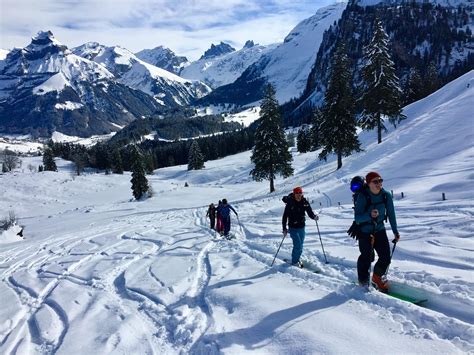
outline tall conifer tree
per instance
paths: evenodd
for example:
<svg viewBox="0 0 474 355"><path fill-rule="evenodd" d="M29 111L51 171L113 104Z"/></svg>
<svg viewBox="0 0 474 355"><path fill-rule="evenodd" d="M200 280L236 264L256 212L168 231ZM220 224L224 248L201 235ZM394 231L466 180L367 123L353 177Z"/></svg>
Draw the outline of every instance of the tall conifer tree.
<svg viewBox="0 0 474 355"><path fill-rule="evenodd" d="M45 148L43 156L43 170L46 171L57 171L57 167L55 162L53 153L51 149L49 148Z"/></svg>
<svg viewBox="0 0 474 355"><path fill-rule="evenodd" d="M204 157L199 146L198 141L194 140L191 145L189 150L188 159L188 170L199 170L204 168Z"/></svg>
<svg viewBox="0 0 474 355"><path fill-rule="evenodd" d="M325 102L322 111L322 120L320 129L322 150L319 156L321 160L326 158L328 154L333 153L337 154L337 169L342 168L342 157L350 155L354 151L360 151L360 144L356 132L356 126L355 107L352 86L352 77L349 63L349 59L345 51L345 46L340 44L334 54L331 74L327 90L325 96Z"/></svg>
<svg viewBox="0 0 474 355"><path fill-rule="evenodd" d="M282 126L282 122L279 105L275 97L275 91L272 85L268 84L264 90L264 96L261 105L260 116L255 134L255 145L252 153L251 160L255 166L250 173L255 181L270 180L270 192L275 191L274 184L274 180L277 174L279 174L286 178L293 174L293 169L291 165L292 159Z"/></svg>
<svg viewBox="0 0 474 355"><path fill-rule="evenodd" d="M132 164L131 168L132 172L132 180L131 178L133 196L138 200L147 192L149 188L147 179L145 175L144 159L142 155L138 149L134 144L131 149L131 158Z"/></svg>
<svg viewBox="0 0 474 355"><path fill-rule="evenodd" d="M370 42L366 47L364 57L365 65L363 69L363 76L366 86L362 98L362 103L363 109L360 121L360 124L363 129L370 130L377 128L378 143L382 143L382 130L386 130L383 120L383 116L387 116L389 120L394 126L402 120L406 118L402 113L402 107L401 103L402 91L400 88L399 79L395 73L395 67L390 55L389 48L389 38L382 26L381 20L377 19L375 23L375 29L373 37Z"/></svg>

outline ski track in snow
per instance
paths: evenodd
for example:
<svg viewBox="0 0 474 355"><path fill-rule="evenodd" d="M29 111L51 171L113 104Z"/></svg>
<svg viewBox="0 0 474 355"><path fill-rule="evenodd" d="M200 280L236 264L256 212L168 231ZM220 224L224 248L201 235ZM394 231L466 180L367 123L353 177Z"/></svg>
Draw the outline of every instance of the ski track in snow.
<svg viewBox="0 0 474 355"><path fill-rule="evenodd" d="M7 255L2 255L2 282L15 293L21 309L2 333L1 348L7 353L15 353L27 337L38 352L57 353L70 327L71 319L64 307L54 297L55 290L67 283L75 283L83 293L89 290L106 294L99 297L109 300L110 308L125 320L131 312L154 332L148 335L148 350L156 349L168 353L217 353L221 351L219 341L206 334L213 328L213 304L208 299L209 283L214 274L209 257L210 253L231 253L239 258L247 258L264 267L269 268L282 235L265 233L267 221L259 221L253 216L240 215L245 224L234 221L233 230L236 238L229 241L218 238L208 229L204 209L191 209L183 211L166 211L160 220L160 227L135 228L129 225L142 225L141 219L150 218L150 214L134 214L115 227L101 232L93 228L84 234L79 233L46 239L36 251L31 245L23 249L17 248ZM333 257L330 251L333 245L352 243L339 235L341 231L325 230L323 235L329 264L325 264L323 255L319 248L318 239L308 240L304 255L306 265L322 272L317 274L282 264L281 259L289 256L288 248L282 248L272 270L298 283L304 282L311 288L333 292L342 297L374 310L382 317L392 319L401 325L404 333L417 337L446 339L465 351L471 350L472 332L472 313L465 309L473 304L456 296L466 285L465 281L447 284L433 275L410 273L409 280L423 279L434 285L443 285L444 296L429 293L430 301L426 307L420 307L388 297L375 291L364 293L351 283L355 278L355 261ZM193 260L189 265L187 281L181 291L173 290L151 266L168 255L177 253ZM100 277L84 271L87 276L81 276L81 272L105 262L109 264L106 276ZM443 267L472 269L471 265L439 261ZM401 250L397 256L401 259L424 259ZM138 285L131 283L128 274L132 269L135 276L140 275L142 282ZM161 292L156 293L146 287L147 283L154 284ZM108 351L113 351L121 340L115 338L115 344L108 344ZM254 201L239 203L239 207L245 212L245 204L260 203ZM105 238L116 238L115 243L105 242ZM457 339L449 338L453 331L458 335ZM278 220L279 216L270 213L270 218ZM443 248L446 243L431 242ZM54 323L53 332L46 331ZM166 234L167 230L174 230L170 236ZM448 287L452 287L452 293L446 293ZM425 262L434 263L430 257ZM327 215L323 210L322 219ZM351 216L347 213L348 222Z"/></svg>

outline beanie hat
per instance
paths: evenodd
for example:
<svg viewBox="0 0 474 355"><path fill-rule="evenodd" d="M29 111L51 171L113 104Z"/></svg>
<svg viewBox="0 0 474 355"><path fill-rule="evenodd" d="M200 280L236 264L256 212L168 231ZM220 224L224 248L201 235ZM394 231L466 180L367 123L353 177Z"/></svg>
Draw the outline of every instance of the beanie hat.
<svg viewBox="0 0 474 355"><path fill-rule="evenodd" d="M294 194L303 193L303 191L301 187L295 187L293 190L293 192Z"/></svg>
<svg viewBox="0 0 474 355"><path fill-rule="evenodd" d="M366 183L369 184L372 180L376 178L380 178L381 177L379 173L375 172L369 172L366 176Z"/></svg>

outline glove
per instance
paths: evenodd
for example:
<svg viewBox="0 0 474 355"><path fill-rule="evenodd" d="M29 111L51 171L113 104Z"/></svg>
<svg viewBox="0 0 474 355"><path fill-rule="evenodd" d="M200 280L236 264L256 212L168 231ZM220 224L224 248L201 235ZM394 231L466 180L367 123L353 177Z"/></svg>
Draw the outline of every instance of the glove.
<svg viewBox="0 0 474 355"><path fill-rule="evenodd" d="M317 215L314 216L316 217L312 218L316 221L320 220L319 219L319 216Z"/></svg>
<svg viewBox="0 0 474 355"><path fill-rule="evenodd" d="M286 238L287 233L288 233L287 229L283 229L283 234Z"/></svg>
<svg viewBox="0 0 474 355"><path fill-rule="evenodd" d="M397 232L394 236L394 240L393 238L392 243L396 243L398 242L400 238L400 234L398 233Z"/></svg>

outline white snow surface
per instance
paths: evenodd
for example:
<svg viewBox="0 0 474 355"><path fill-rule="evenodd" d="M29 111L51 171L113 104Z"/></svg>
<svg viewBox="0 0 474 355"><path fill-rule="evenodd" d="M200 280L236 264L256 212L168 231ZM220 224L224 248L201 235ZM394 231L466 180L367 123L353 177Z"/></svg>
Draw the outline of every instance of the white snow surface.
<svg viewBox="0 0 474 355"><path fill-rule="evenodd" d="M63 90L65 86L72 86L69 82L61 72L60 72L52 76L51 76L51 77L40 85L34 88L33 89L33 94L38 95L43 95L49 92L55 91L59 92Z"/></svg>
<svg viewBox="0 0 474 355"><path fill-rule="evenodd" d="M9 52L10 52L10 50L2 49L0 49L0 60L4 60Z"/></svg>
<svg viewBox="0 0 474 355"><path fill-rule="evenodd" d="M57 131L53 131L51 138L53 142L61 142L65 143L67 142L86 146L90 146L94 145L99 142L107 140L114 136L117 132L112 132L108 134L104 135L100 135L92 136L88 138L84 138L72 136L67 135ZM122 129L123 127L118 126Z"/></svg>
<svg viewBox="0 0 474 355"><path fill-rule="evenodd" d="M0 244L1 275L0 290L0 352L7 354L93 354L123 353L146 354L368 354L468 354L474 352L474 256L473 226L474 202L473 125L471 109L474 96L474 70L406 109L407 120L383 135L383 143L376 145L376 132L362 133L360 138L365 151L343 159L343 168L337 171L335 159L317 161L317 152L301 154L293 152L295 176L276 180L276 193L270 194L268 181L258 183L250 179L250 151L207 163L202 171L187 171L185 165L161 169L148 176L155 196L139 201L131 200L130 175L107 175L88 172L78 177L72 176L73 165L57 159L59 172L32 173L19 171L0 175L0 210L5 216L13 210L24 230L24 241L9 231L9 238ZM356 278L357 244L345 233L354 218L349 183L352 176L366 173L371 170L381 172L385 188L393 191L401 240L397 245L389 273L390 280L423 289L429 300L422 308L372 290L367 292L353 283ZM272 268L272 260L281 240L282 196L300 185L320 218L317 226L308 218L303 258L306 264L321 270L319 274L289 266L281 260L290 256L292 243L287 237ZM229 241L216 236L208 227L206 216L207 204L226 197L239 213L239 218L232 217L232 233L236 238ZM41 164L41 157L27 158L29 164ZM441 192L446 192L447 201L441 201ZM327 264L319 240L324 243Z"/></svg>
<svg viewBox="0 0 474 355"><path fill-rule="evenodd" d="M59 103L55 104L55 108L57 109L70 110L72 111L73 110L79 109L84 106L83 105L83 104L75 102L70 101L66 101L63 103Z"/></svg>

